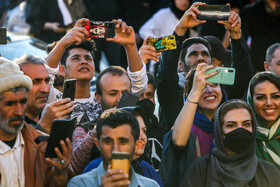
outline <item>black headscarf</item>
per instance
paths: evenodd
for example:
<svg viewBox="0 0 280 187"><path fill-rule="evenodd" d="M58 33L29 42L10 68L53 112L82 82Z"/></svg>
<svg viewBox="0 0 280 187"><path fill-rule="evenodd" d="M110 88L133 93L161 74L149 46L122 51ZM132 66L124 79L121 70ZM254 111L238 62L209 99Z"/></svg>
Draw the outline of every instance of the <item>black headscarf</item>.
<svg viewBox="0 0 280 187"><path fill-rule="evenodd" d="M214 125L215 148L212 150L212 154L210 158L211 166L211 174L210 178L212 179L210 186L246 186L254 177L256 172L258 160L255 154L256 128L255 120L252 120L253 130L253 142L250 146L245 152L240 154L228 155L226 152L223 139L223 135L220 122L220 113L224 105L230 102L241 102L245 103L244 101L235 99L236 100L230 100L221 105L218 110L216 114Z"/></svg>
<svg viewBox="0 0 280 187"><path fill-rule="evenodd" d="M177 8L175 4L175 0L172 0L171 5L170 7L172 12L176 15L176 17L180 20L183 15L184 15L185 11L182 11ZM190 1L190 6L191 4L191 0Z"/></svg>

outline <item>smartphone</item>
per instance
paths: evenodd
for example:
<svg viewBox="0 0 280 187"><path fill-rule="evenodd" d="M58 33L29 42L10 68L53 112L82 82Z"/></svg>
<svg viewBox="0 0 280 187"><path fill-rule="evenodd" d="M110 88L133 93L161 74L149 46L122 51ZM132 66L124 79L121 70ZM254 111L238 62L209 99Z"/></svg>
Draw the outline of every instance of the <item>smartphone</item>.
<svg viewBox="0 0 280 187"><path fill-rule="evenodd" d="M222 67L217 67L208 70L204 73L207 74L217 71L215 70L219 70L219 72L215 75L206 79L208 81L211 83L219 84L232 85L234 84L235 76L235 70L234 68Z"/></svg>
<svg viewBox="0 0 280 187"><path fill-rule="evenodd" d="M6 28L2 27L0 29L0 44L6 44L7 42L7 33Z"/></svg>
<svg viewBox="0 0 280 187"><path fill-rule="evenodd" d="M197 17L198 20L218 20L227 21L230 15L230 7L226 5L210 5L206 4L208 5L200 5L198 8L201 13L202 14L198 14Z"/></svg>
<svg viewBox="0 0 280 187"><path fill-rule="evenodd" d="M74 118L70 120L66 119L56 119L53 121L50 134L45 152L45 157L52 158L57 158L57 156L54 150L55 147L58 147L62 154L62 149L59 142L61 141L59 140L64 140L64 142L67 137L71 140L75 124L76 120L76 118Z"/></svg>
<svg viewBox="0 0 280 187"><path fill-rule="evenodd" d="M164 37L148 39L147 42L148 45L151 45L155 47L157 51L161 52L162 51L173 50L177 48L175 37L174 35L169 35L171 36L164 36Z"/></svg>
<svg viewBox="0 0 280 187"><path fill-rule="evenodd" d="M115 23L110 21L89 21L87 22L82 22L82 27L86 28L87 29L89 33L88 37L93 38L113 38L116 36L115 31Z"/></svg>
<svg viewBox="0 0 280 187"><path fill-rule="evenodd" d="M125 173L129 175L130 166L129 153L125 152L112 152L112 169L120 169Z"/></svg>
<svg viewBox="0 0 280 187"><path fill-rule="evenodd" d="M135 106L137 104L139 97L136 96L136 95L129 93L127 90L123 92L122 95L122 96L116 107L116 108L120 108L130 106Z"/></svg>
<svg viewBox="0 0 280 187"><path fill-rule="evenodd" d="M76 79L68 79L64 81L63 86L63 97L61 98L70 98L72 102L73 100L74 102L75 97L76 81Z"/></svg>

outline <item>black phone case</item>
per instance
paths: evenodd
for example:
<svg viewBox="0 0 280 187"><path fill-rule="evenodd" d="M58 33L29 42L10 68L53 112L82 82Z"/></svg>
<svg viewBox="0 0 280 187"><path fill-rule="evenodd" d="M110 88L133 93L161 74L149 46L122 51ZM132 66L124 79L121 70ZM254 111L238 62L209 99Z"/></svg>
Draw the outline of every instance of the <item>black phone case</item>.
<svg viewBox="0 0 280 187"><path fill-rule="evenodd" d="M82 22L82 27L83 27L87 29L89 33L89 37L92 38L114 38L116 34L115 33L115 24L114 22L106 21L91 21L87 22Z"/></svg>
<svg viewBox="0 0 280 187"><path fill-rule="evenodd" d="M52 158L57 158L57 156L54 150L55 147L58 147L62 154L62 149L59 142L61 141L59 140L64 140L64 142L67 137L71 140L76 120L76 118L74 118L70 120L66 119L55 119L53 122L50 134L45 152L45 157Z"/></svg>
<svg viewBox="0 0 280 187"><path fill-rule="evenodd" d="M136 96L128 92L129 91L124 91L120 100L116 107L116 108L120 108L130 106L135 106L137 103L139 98Z"/></svg>
<svg viewBox="0 0 280 187"><path fill-rule="evenodd" d="M7 33L6 28L2 27L1 29L0 27L0 44L6 44L7 42Z"/></svg>
<svg viewBox="0 0 280 187"><path fill-rule="evenodd" d="M230 15L230 7L226 5L200 5L198 8L200 11L202 13L197 15L197 19L202 20L218 20L227 21Z"/></svg>
<svg viewBox="0 0 280 187"><path fill-rule="evenodd" d="M74 102L75 97L76 81L76 79L67 79L69 80L65 80L63 86L63 98L70 98L72 102L73 100Z"/></svg>

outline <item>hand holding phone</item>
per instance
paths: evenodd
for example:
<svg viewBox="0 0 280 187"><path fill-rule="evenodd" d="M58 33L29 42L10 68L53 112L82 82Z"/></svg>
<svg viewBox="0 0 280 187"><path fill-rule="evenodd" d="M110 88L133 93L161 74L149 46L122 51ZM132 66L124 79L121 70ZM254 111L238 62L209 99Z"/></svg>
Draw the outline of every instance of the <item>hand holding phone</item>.
<svg viewBox="0 0 280 187"><path fill-rule="evenodd" d="M52 158L56 158L58 157L55 152L54 149L56 146L61 151L59 152L63 152L60 144L60 140L64 140L64 142L66 138L72 139L72 135L73 133L74 127L76 120L76 118L74 118L70 120L66 119L56 119L54 120L52 125L50 134L45 152L45 157Z"/></svg>
<svg viewBox="0 0 280 187"><path fill-rule="evenodd" d="M127 90L123 92L122 95L122 96L119 102L116 107L116 108L120 108L130 106L135 106L137 103L139 99L139 97L135 96L136 95L129 93Z"/></svg>
<svg viewBox="0 0 280 187"><path fill-rule="evenodd" d="M235 70L234 68L222 67L217 67L210 69L205 72L205 74L208 74L214 72L218 70L218 73L206 79L208 81L211 83L218 84L232 85L234 84L235 76Z"/></svg>
<svg viewBox="0 0 280 187"><path fill-rule="evenodd" d="M202 5L198 6L198 8L201 14L198 14L197 17L198 20L218 20L227 21L230 15L230 7L227 5L213 5L205 4L207 5Z"/></svg>
<svg viewBox="0 0 280 187"><path fill-rule="evenodd" d="M64 81L63 88L63 97L61 98L70 98L72 102L73 100L74 102L75 97L76 81L76 79L68 79Z"/></svg>
<svg viewBox="0 0 280 187"><path fill-rule="evenodd" d="M110 21L89 21L85 22L82 22L82 27L84 27L89 33L88 37L93 38L113 38L116 36L115 31L115 23Z"/></svg>
<svg viewBox="0 0 280 187"><path fill-rule="evenodd" d="M129 175L130 166L129 153L125 152L112 152L112 169L121 169L123 172L124 173Z"/></svg>
<svg viewBox="0 0 280 187"><path fill-rule="evenodd" d="M151 45L155 47L157 51L161 52L162 51L172 50L177 48L175 37L176 36L170 35L172 36L168 36L157 38L148 39L147 42L148 45Z"/></svg>

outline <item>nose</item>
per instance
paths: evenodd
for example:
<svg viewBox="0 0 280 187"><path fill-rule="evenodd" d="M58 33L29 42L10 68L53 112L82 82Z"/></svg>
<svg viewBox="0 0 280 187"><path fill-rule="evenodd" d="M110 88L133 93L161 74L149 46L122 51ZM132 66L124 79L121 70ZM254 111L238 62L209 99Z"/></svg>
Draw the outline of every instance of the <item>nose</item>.
<svg viewBox="0 0 280 187"><path fill-rule="evenodd" d="M40 91L44 93L49 93L50 89L50 85L49 82L43 81L40 88Z"/></svg>
<svg viewBox="0 0 280 187"><path fill-rule="evenodd" d="M20 116L24 115L25 109L26 108L26 104L17 103L14 107L15 107L14 110L14 114L18 116Z"/></svg>
<svg viewBox="0 0 280 187"><path fill-rule="evenodd" d="M210 85L206 84L205 89L206 92L209 93L213 91L212 87Z"/></svg>
<svg viewBox="0 0 280 187"><path fill-rule="evenodd" d="M198 62L200 63L205 61L203 55L199 53L197 59Z"/></svg>
<svg viewBox="0 0 280 187"><path fill-rule="evenodd" d="M82 59L81 57L81 62L79 63L83 64L87 64L88 63L87 60L83 57Z"/></svg>
<svg viewBox="0 0 280 187"><path fill-rule="evenodd" d="M272 105L272 101L270 97L267 97L266 104L266 105L270 105L268 106Z"/></svg>
<svg viewBox="0 0 280 187"><path fill-rule="evenodd" d="M120 149L118 143L114 143L113 145L113 149L112 152L120 152Z"/></svg>

